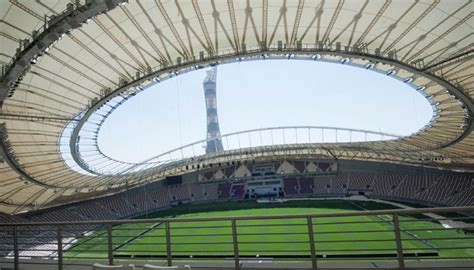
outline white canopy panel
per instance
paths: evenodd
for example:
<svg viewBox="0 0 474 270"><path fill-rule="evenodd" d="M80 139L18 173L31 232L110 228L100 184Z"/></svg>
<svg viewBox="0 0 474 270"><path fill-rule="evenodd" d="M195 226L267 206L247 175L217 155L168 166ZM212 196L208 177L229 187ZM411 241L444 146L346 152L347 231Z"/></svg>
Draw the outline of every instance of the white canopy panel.
<svg viewBox="0 0 474 270"><path fill-rule="evenodd" d="M416 134L400 140L353 145L335 144L297 147L298 155L311 157L315 155L408 163L469 169L473 169L474 137L472 130L474 85L473 36L472 18L474 7L471 0L389 0L379 1L357 0L172 0L131 0L122 5L123 0L95 0L66 2L59 0L2 0L0 4L0 62L3 66L0 91L0 116L3 160L0 164L0 211L11 213L34 209L53 203L56 198L138 184L160 178L162 171L149 171L122 179L106 176L82 174L68 167L60 154L59 138L67 123L81 120L75 116L81 111L86 111L99 100L105 99L115 91L133 87L135 83L142 83L151 75L194 63L212 63L231 56L275 52L313 53L318 51L333 52L335 59L345 54L356 56L364 64L373 62L389 71L392 67L402 66L401 73L414 78L414 83L425 87L424 91L436 106L436 119L427 127ZM250 158L242 153L226 153L228 158ZM223 157L204 157L200 162L213 162ZM274 157L284 157L288 151L273 151ZM255 149L265 154L268 149Z"/></svg>

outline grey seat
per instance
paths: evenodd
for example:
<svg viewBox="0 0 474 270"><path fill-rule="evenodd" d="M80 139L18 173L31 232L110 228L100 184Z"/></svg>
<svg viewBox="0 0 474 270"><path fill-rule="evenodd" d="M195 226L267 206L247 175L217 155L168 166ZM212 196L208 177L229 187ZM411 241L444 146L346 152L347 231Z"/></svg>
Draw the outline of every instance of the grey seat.
<svg viewBox="0 0 474 270"><path fill-rule="evenodd" d="M133 264L127 265L129 266L119 265L105 265L97 263L94 263L92 267L93 270L106 270L110 269L121 270L134 270L136 269L134 265Z"/></svg>
<svg viewBox="0 0 474 270"><path fill-rule="evenodd" d="M174 270L191 270L191 268L189 265L179 266L156 266L148 264L146 264L143 266L143 270L154 270L158 269L167 270L165 269Z"/></svg>

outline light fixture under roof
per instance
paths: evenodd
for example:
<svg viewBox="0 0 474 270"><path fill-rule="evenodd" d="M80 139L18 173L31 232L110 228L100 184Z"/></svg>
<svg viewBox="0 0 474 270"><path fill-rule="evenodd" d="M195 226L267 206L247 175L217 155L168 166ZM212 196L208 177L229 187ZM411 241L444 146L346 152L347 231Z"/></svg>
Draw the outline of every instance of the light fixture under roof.
<svg viewBox="0 0 474 270"><path fill-rule="evenodd" d="M409 78L406 78L402 81L405 83L409 83L413 81L413 78L411 77L407 77Z"/></svg>
<svg viewBox="0 0 474 270"><path fill-rule="evenodd" d="M423 91L427 88L424 86L420 86L415 89L418 91Z"/></svg>
<svg viewBox="0 0 474 270"><path fill-rule="evenodd" d="M396 70L392 70L394 69L391 70L386 73L387 76L391 76L396 74Z"/></svg>
<svg viewBox="0 0 474 270"><path fill-rule="evenodd" d="M312 59L315 60L315 61L320 59L321 57L321 55L320 54L316 54L312 56Z"/></svg>
<svg viewBox="0 0 474 270"><path fill-rule="evenodd" d="M366 64L365 68L366 66L366 69L371 69L375 67L375 64L373 63L370 63Z"/></svg>
<svg viewBox="0 0 474 270"><path fill-rule="evenodd" d="M346 57L346 58L341 59L340 62L341 64L345 64L350 62L350 59Z"/></svg>

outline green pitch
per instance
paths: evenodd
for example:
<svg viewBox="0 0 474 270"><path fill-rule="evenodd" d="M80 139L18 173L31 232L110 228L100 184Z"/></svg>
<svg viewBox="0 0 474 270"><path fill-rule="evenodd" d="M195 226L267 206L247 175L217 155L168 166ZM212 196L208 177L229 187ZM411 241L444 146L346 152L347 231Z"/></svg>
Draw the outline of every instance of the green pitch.
<svg viewBox="0 0 474 270"><path fill-rule="evenodd" d="M396 254L396 247L390 216L361 216L359 217L324 218L313 218L317 255L333 255ZM224 202L208 204L181 206L155 213L150 217L159 217L175 215L179 217L207 217L329 213L336 212L361 211L360 207L367 209L390 209L394 206L369 202L355 204L344 201L330 200L332 201L296 201L275 205L263 205L252 202ZM261 220L237 221L238 245L241 256L247 256L309 255L309 248L306 219L286 219L284 220ZM446 230L438 223L430 220L425 216L401 216L400 221L402 242L405 254L424 253L444 257L474 257L474 239L454 240L434 240L431 238L461 238L467 236L456 230ZM232 257L233 251L230 221L214 221L212 222L187 222L171 224L171 239L173 256L180 255L188 257L211 256L221 256ZM134 224L113 226L114 255L141 257L146 256L166 256L165 233L164 224L153 223L151 224ZM99 258L107 256L107 240L105 230L100 230L81 238L64 253L65 258ZM331 222L345 222L341 224L323 224ZM343 242L343 240L355 240L355 242ZM348 222L359 222L352 225ZM450 248L444 251L439 248Z"/></svg>

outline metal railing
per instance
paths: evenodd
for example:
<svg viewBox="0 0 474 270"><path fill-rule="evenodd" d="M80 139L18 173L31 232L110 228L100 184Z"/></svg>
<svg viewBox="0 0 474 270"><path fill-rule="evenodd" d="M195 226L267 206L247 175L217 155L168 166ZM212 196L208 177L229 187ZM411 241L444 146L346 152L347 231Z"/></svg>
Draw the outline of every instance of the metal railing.
<svg viewBox="0 0 474 270"><path fill-rule="evenodd" d="M449 264L461 261L470 265L474 264L474 237L469 234L474 230L473 217L451 214L463 212L474 212L474 207L462 207L385 210L307 214L186 218L169 218L95 221L59 222L33 222L1 224L0 254L7 259L0 260L0 263L10 263L17 270L21 264L44 264L57 265L57 270L83 259L90 264L99 260L105 260L112 266L116 261L151 260L163 261L169 267L177 260L192 264L196 261L232 260L236 270L240 269L244 261L253 260L271 260L275 262L286 260L309 263L314 270L329 262L348 262L349 269L354 262L392 261L398 269L405 269L406 262L441 261ZM436 215L439 213L447 214L451 217ZM33 261L27 259L43 259Z"/></svg>
<svg viewBox="0 0 474 270"><path fill-rule="evenodd" d="M223 144L225 150L236 150L255 147L294 144L304 144L350 142L368 142L400 139L403 136L393 134L367 130L324 126L283 126L279 127L271 127L246 130L222 135L218 138ZM206 154L204 146L209 142L216 139L204 139L169 150L135 164L131 163L121 167L112 167L115 171L105 172L114 175L123 175L132 172L143 171L160 165L191 158L197 158ZM215 153L219 152L217 148Z"/></svg>

